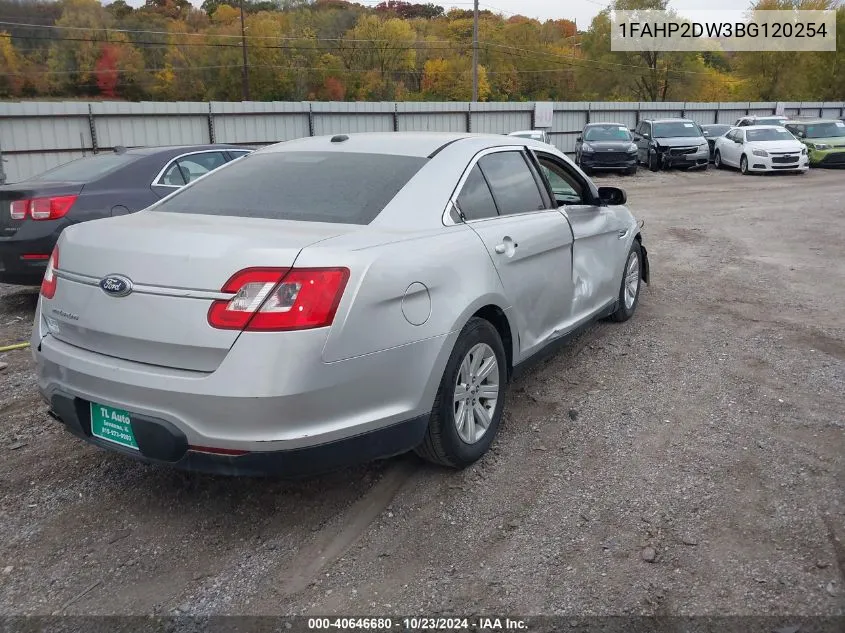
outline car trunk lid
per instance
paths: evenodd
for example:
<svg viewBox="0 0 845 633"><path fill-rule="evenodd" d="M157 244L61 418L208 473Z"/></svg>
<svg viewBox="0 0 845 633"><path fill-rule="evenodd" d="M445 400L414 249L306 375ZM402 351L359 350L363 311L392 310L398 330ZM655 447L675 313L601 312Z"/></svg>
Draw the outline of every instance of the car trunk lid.
<svg viewBox="0 0 845 633"><path fill-rule="evenodd" d="M292 222L264 219L143 212L134 215L91 222L65 231L59 243L58 284L53 299L43 301L43 312L50 334L65 342L96 353L148 364L188 370L210 372L217 368L240 334L240 330L215 329L208 324L208 312L213 300L229 297L220 290L233 274L248 267L291 268L302 248L353 229L347 225ZM107 276L121 280L109 287L111 294L100 286ZM132 288L128 295L120 296L120 283Z"/></svg>

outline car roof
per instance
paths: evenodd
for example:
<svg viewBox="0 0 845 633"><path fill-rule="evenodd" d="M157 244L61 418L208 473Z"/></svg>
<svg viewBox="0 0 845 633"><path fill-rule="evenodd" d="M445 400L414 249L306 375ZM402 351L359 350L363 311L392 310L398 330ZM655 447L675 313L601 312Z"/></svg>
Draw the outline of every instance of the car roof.
<svg viewBox="0 0 845 633"><path fill-rule="evenodd" d="M590 122L583 127L602 126L612 126L625 127L625 129L629 129L620 122L613 122L607 121L609 122Z"/></svg>
<svg viewBox="0 0 845 633"><path fill-rule="evenodd" d="M256 151L260 154L295 151L344 152L356 153L385 154L426 158L430 158L444 148L459 141L468 140L476 140L481 145L490 147L514 145L514 137L507 135L487 134L416 132L386 132L382 133L369 133L329 135L303 138L274 144ZM535 139L520 138L520 145L528 144L538 147L548 147ZM333 142L332 138L339 139Z"/></svg>
<svg viewBox="0 0 845 633"><path fill-rule="evenodd" d="M727 123L714 123L712 124L700 124L702 128L719 127L736 127L735 125Z"/></svg>
<svg viewBox="0 0 845 633"><path fill-rule="evenodd" d="M820 118L812 118L810 119L790 119L784 122L786 123L795 124L822 123L834 123L841 120L840 119Z"/></svg>
<svg viewBox="0 0 845 633"><path fill-rule="evenodd" d="M763 125L758 125L744 126L739 129L750 130L754 130L777 129L784 129L784 125L778 125L767 124Z"/></svg>
<svg viewBox="0 0 845 633"><path fill-rule="evenodd" d="M683 118L679 117L670 117L672 118L649 119L643 119L643 121L648 122L655 123L678 122L690 122L695 123L692 119Z"/></svg>

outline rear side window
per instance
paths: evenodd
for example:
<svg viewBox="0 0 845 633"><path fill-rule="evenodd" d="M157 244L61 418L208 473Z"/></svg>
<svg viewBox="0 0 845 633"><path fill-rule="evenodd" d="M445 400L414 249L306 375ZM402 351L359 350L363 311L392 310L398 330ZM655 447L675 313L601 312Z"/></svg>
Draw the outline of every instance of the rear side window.
<svg viewBox="0 0 845 633"><path fill-rule="evenodd" d="M28 180L37 181L88 182L99 178L138 159L139 155L129 154L102 154L75 160L33 177Z"/></svg>
<svg viewBox="0 0 845 633"><path fill-rule="evenodd" d="M181 190L155 207L155 211L334 223L369 224L424 165L428 159L416 157L339 152L275 152L252 154L230 164L213 175Z"/></svg>
<svg viewBox="0 0 845 633"><path fill-rule="evenodd" d="M182 186L219 167L227 162L226 157L220 152L206 152L202 153L192 154L180 158L172 162L160 179L157 184L172 186Z"/></svg>
<svg viewBox="0 0 845 633"><path fill-rule="evenodd" d="M467 221L494 217L498 215L495 203L489 188L477 164L476 164L470 173L457 200L458 206Z"/></svg>
<svg viewBox="0 0 845 633"><path fill-rule="evenodd" d="M521 153L512 151L494 153L481 158L478 163L491 188L501 215L515 214L541 210L546 208L535 178Z"/></svg>

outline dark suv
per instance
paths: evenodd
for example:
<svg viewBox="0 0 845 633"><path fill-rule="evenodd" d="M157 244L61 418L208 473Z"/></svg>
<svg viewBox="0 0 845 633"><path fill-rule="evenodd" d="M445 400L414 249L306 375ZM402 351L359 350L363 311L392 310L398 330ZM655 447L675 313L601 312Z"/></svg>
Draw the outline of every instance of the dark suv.
<svg viewBox="0 0 845 633"><path fill-rule="evenodd" d="M676 166L686 168L694 167L706 169L709 161L709 146L699 125L693 120L674 118L672 119L643 119L632 132L637 146L637 156L639 161L653 171Z"/></svg>

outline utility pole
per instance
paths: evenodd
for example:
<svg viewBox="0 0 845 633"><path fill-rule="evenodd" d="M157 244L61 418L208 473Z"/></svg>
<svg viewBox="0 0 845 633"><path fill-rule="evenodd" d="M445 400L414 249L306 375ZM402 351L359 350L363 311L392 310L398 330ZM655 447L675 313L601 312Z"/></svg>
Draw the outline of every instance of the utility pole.
<svg viewBox="0 0 845 633"><path fill-rule="evenodd" d="M248 66L247 47L245 35L244 6L244 0L240 0L240 18L241 24L242 46L243 61L242 74L242 95L244 101L250 101L249 87Z"/></svg>
<svg viewBox="0 0 845 633"><path fill-rule="evenodd" d="M473 74L473 102L478 102L478 60L479 38L479 0L474 0L474 13L473 36L473 66L472 70Z"/></svg>

